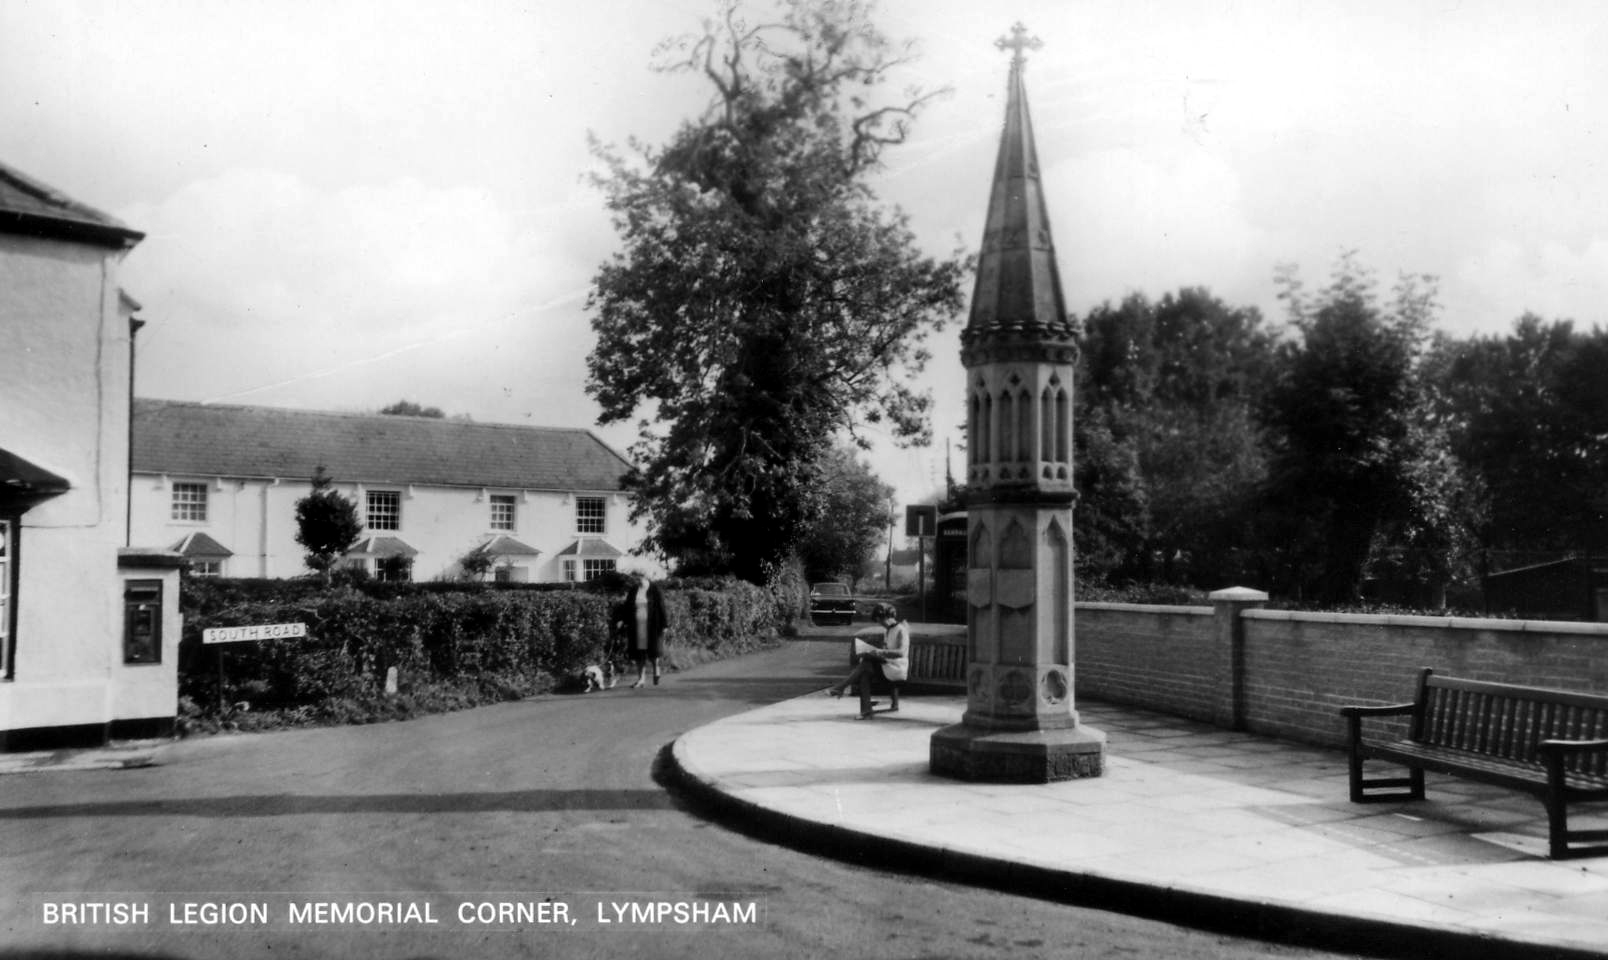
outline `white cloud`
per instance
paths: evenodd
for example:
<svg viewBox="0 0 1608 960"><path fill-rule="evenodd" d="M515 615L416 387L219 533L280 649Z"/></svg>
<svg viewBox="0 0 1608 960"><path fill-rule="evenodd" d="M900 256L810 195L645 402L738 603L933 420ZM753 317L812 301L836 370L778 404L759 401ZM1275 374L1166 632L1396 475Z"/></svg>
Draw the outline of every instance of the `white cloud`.
<svg viewBox="0 0 1608 960"><path fill-rule="evenodd" d="M1599 305L1608 302L1608 239L1598 237L1582 247L1570 247L1553 241L1523 244L1505 240L1492 242L1459 264L1457 272L1444 286L1448 319L1469 313L1491 314L1491 305L1499 305L1495 315L1505 319L1476 331L1485 334L1502 334L1525 312L1534 312L1548 320L1572 319L1582 328L1606 324L1601 306L1589 312L1581 311L1581 304Z"/></svg>
<svg viewBox="0 0 1608 960"><path fill-rule="evenodd" d="M1166 156L1124 149L1083 154L1045 169L1045 190L1070 217L1052 217L1070 310L1081 313L1103 301L1119 299L1131 290L1153 297L1190 285L1241 286L1245 270L1266 276L1270 265L1257 263L1261 253L1260 233L1245 220L1236 173L1221 158L1205 149L1182 148Z"/></svg>

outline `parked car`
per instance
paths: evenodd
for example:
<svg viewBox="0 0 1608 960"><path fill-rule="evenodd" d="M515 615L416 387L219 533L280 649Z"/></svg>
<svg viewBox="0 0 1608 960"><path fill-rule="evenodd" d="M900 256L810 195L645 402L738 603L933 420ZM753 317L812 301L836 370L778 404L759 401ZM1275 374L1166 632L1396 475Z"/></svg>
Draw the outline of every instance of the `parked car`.
<svg viewBox="0 0 1608 960"><path fill-rule="evenodd" d="M853 622L855 615L855 602L846 584L838 582L824 582L811 584L810 601L810 614L812 622L819 624L835 621L848 624Z"/></svg>

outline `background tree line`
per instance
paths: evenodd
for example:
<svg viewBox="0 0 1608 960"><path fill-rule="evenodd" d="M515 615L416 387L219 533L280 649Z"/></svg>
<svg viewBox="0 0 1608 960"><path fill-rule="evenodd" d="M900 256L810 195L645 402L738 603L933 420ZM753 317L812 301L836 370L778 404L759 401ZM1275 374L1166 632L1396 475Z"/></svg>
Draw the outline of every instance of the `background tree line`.
<svg viewBox="0 0 1608 960"><path fill-rule="evenodd" d="M1352 255L1345 255L1323 288L1309 293L1291 267L1279 273L1288 322L1270 325L1254 309L1233 307L1195 287L1151 301L1138 295L1093 309L1084 321L1077 430L1080 499L1076 516L1081 576L1097 582L1160 581L1212 588L1240 582L1320 604L1352 602L1371 584L1388 598L1424 605L1439 602L1447 585L1476 577L1485 563L1498 567L1602 548L1608 456L1608 379L1599 374L1608 355L1608 333L1526 315L1505 335L1455 338L1438 331L1434 279L1404 275L1387 296Z"/></svg>

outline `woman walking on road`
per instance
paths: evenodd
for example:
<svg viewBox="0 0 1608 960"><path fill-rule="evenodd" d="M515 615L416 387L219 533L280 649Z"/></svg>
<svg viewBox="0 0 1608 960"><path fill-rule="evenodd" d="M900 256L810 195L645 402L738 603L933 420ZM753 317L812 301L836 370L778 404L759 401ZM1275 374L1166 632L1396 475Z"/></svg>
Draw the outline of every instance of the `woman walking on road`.
<svg viewBox="0 0 1608 960"><path fill-rule="evenodd" d="M633 689L642 688L651 662L653 684L659 684L661 676L662 639L667 620L662 592L657 584L643 575L636 575L631 579L625 598L615 607L614 626L628 656L637 666L637 679L632 685Z"/></svg>

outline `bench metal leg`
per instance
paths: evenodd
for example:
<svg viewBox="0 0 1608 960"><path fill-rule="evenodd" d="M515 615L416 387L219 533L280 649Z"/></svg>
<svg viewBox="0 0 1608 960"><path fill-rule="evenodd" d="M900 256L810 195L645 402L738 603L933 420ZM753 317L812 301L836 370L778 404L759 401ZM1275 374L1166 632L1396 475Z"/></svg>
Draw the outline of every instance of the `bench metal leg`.
<svg viewBox="0 0 1608 960"><path fill-rule="evenodd" d="M1553 859L1564 859L1568 857L1567 805L1558 791L1550 789L1544 799L1548 820L1549 856Z"/></svg>
<svg viewBox="0 0 1608 960"><path fill-rule="evenodd" d="M1548 772L1548 787L1542 798L1547 812L1549 858L1562 859L1575 857L1608 855L1608 844L1601 843L1608 840L1608 830L1596 829L1572 831L1568 829L1566 785L1566 775L1562 754L1548 750L1543 757ZM1571 848L1570 843L1582 844Z"/></svg>
<svg viewBox="0 0 1608 960"><path fill-rule="evenodd" d="M1350 801L1354 803L1364 802L1363 781L1363 759L1360 748L1361 730L1359 717L1349 717L1348 722L1348 765Z"/></svg>
<svg viewBox="0 0 1608 960"><path fill-rule="evenodd" d="M1364 757L1358 752L1353 752L1349 758L1350 801L1354 803L1374 803L1419 800L1425 799L1425 778L1423 769L1418 767L1408 767L1406 777L1384 777L1366 778L1363 774ZM1389 793L1368 793L1372 789L1394 789Z"/></svg>

